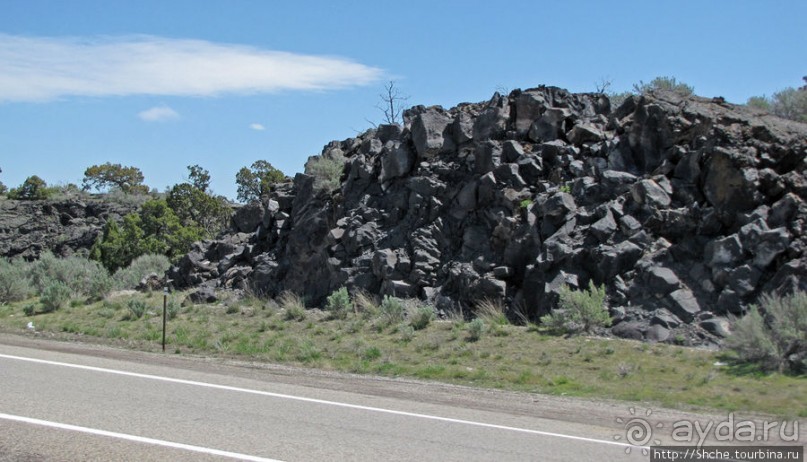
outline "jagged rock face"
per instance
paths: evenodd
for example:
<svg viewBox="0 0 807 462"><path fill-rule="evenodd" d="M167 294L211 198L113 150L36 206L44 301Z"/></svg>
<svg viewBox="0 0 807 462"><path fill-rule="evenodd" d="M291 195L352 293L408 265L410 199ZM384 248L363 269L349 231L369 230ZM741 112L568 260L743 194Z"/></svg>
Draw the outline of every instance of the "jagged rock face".
<svg viewBox="0 0 807 462"><path fill-rule="evenodd" d="M134 211L137 207L96 199L86 200L63 200L29 201L5 200L0 201L0 255L6 258L23 258L27 260L37 259L43 251L49 250L59 256L79 255L86 256L109 219L120 220L122 216Z"/></svg>
<svg viewBox="0 0 807 462"><path fill-rule="evenodd" d="M807 125L782 120L718 101L663 93L630 98L613 112L603 94L572 94L554 87L540 87L450 109L417 106L406 112L404 127L382 126L351 139L330 143L323 152L338 149L347 159L341 189L332 194L315 191L312 178L299 174L292 183L280 185L254 220L255 230L199 244L170 275L181 285L201 284L247 288L272 295L294 289L316 303L341 286L383 294L426 299L441 309L470 308L482 298L498 298L536 318L554 308L560 287L584 288L590 280L606 286L614 321L613 334L656 341L711 342L725 334L725 316L743 313L762 293L807 290L807 236L804 229L807 218Z"/></svg>

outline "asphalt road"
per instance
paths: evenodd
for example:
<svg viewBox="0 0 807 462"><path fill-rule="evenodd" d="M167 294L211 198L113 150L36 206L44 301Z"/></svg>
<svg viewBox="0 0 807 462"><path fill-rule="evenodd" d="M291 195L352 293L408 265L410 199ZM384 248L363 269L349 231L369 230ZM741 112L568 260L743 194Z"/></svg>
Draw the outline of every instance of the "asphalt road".
<svg viewBox="0 0 807 462"><path fill-rule="evenodd" d="M482 390L391 379L377 379L270 366L127 351L0 335L0 461L120 461L279 460L289 461L348 460L482 461L537 460L546 461L647 460L640 448L629 448L613 439L624 429L613 421L626 411L626 406Z"/></svg>

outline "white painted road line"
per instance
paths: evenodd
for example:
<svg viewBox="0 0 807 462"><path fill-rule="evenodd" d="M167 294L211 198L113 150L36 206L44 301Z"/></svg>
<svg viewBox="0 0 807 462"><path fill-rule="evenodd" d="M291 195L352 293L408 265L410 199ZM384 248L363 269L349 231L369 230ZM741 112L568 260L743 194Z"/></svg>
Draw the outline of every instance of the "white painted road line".
<svg viewBox="0 0 807 462"><path fill-rule="evenodd" d="M53 428L125 440L135 442L183 450L206 454L226 457L245 461L260 462L283 462L278 460L209 448L155 439L79 426L19 416L0 413L0 419Z"/></svg>
<svg viewBox="0 0 807 462"><path fill-rule="evenodd" d="M71 368L138 378L236 392L331 406L424 419L487 428L531 434L548 437L553 437L598 444L610 445L628 448L634 445L618 442L537 430L451 418L352 404L256 390L174 378L89 366L23 357L10 355L0 354L1 358Z"/></svg>

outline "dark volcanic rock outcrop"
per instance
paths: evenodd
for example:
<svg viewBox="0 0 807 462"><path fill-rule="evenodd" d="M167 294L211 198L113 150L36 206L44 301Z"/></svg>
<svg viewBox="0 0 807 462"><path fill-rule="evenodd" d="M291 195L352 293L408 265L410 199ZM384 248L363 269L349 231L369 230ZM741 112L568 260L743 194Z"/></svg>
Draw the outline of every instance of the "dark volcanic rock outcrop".
<svg viewBox="0 0 807 462"><path fill-rule="evenodd" d="M219 240L200 242L170 274L176 284L247 288L273 296L283 290L299 292L317 304L338 287L430 300L440 309L469 308L483 298L497 298L535 318L553 309L560 286L585 287L590 280L606 285L617 335L661 341L707 342L725 333L723 318L742 313L761 293L807 289L806 176L807 125L787 121L714 100L663 93L630 98L613 112L605 95L572 94L552 86L495 95L486 103L464 104L452 109L419 106L406 111L404 127L382 126L354 138L328 144L321 155L347 157L340 190L330 193L316 190L313 177L298 174L293 182L278 186L266 204L238 232Z"/></svg>
<svg viewBox="0 0 807 462"><path fill-rule="evenodd" d="M0 255L9 258L37 259L42 252L48 250L59 256L78 255L86 256L109 219L119 220L125 215L136 210L135 206L129 206L99 199L67 199L63 200L28 201L0 200Z"/></svg>

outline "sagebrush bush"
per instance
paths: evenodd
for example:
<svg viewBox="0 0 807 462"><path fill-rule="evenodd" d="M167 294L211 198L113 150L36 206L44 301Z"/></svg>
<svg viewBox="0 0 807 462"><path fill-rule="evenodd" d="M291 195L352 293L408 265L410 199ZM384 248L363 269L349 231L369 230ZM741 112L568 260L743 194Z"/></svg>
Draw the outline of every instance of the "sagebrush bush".
<svg viewBox="0 0 807 462"><path fill-rule="evenodd" d="M807 86L799 88L789 87L775 93L771 97L761 96L756 96L749 98L746 104L749 106L764 110L777 116L793 120L807 123Z"/></svg>
<svg viewBox="0 0 807 462"><path fill-rule="evenodd" d="M4 259L0 259L0 303L11 302L23 300L29 297L31 293L31 285L27 273L26 268L29 264L22 261L9 261Z"/></svg>
<svg viewBox="0 0 807 462"><path fill-rule="evenodd" d="M410 311L409 316L409 325L415 330L422 330L428 326L434 318L435 315L433 307L428 305L421 305Z"/></svg>
<svg viewBox="0 0 807 462"><path fill-rule="evenodd" d="M170 297L167 301L166 306L166 315L168 320L175 319L179 312L182 305L174 297Z"/></svg>
<svg viewBox="0 0 807 462"><path fill-rule="evenodd" d="M112 281L106 269L97 262L79 257L56 258L51 252L46 252L41 255L39 260L31 264L30 275L33 286L39 294L53 282L61 282L69 288L74 297L84 296L93 299L103 298L112 288Z"/></svg>
<svg viewBox="0 0 807 462"><path fill-rule="evenodd" d="M667 76L660 76L655 78L651 82L647 83L641 81L633 86L634 92L640 94L657 91L671 91L683 96L688 96L694 94L694 87L683 82L678 81L675 77Z"/></svg>
<svg viewBox="0 0 807 462"><path fill-rule="evenodd" d="M468 340L474 342L480 340L485 329L485 323L481 318L476 318L467 324L468 336Z"/></svg>
<svg viewBox="0 0 807 462"><path fill-rule="evenodd" d="M64 307L70 300L71 296L71 290L65 283L58 281L52 281L43 290L40 296L40 303L42 304L44 312L52 312Z"/></svg>
<svg viewBox="0 0 807 462"><path fill-rule="evenodd" d="M541 322L552 330L561 333L583 333L590 332L596 328L609 326L612 322L606 306L606 294L604 286L598 287L590 280L588 290L573 290L565 285L561 287L559 295L559 306L549 314L541 317Z"/></svg>
<svg viewBox="0 0 807 462"><path fill-rule="evenodd" d="M146 313L147 307L145 301L138 299L132 299L127 302L127 307L129 311L129 319L139 319Z"/></svg>
<svg viewBox="0 0 807 462"><path fill-rule="evenodd" d="M171 262L169 258L164 255L156 254L147 254L134 259L130 265L115 272L113 276L113 284L114 288L120 290L137 288L143 278L155 273L161 276L170 268Z"/></svg>
<svg viewBox="0 0 807 462"><path fill-rule="evenodd" d="M414 339L415 335L415 328L411 325L406 325L399 326L398 332L399 330L401 337L401 341L406 343L410 342Z"/></svg>
<svg viewBox="0 0 807 462"><path fill-rule="evenodd" d="M726 339L724 346L734 353L739 362L757 364L762 370L774 370L782 372L803 373L807 372L807 292L798 292L785 297L766 295L761 298L759 306L753 305L747 314L734 322L731 336Z"/></svg>
<svg viewBox="0 0 807 462"><path fill-rule="evenodd" d="M380 306L380 313L382 318L389 324L395 324L403 321L406 313L406 307L403 301L397 297L385 296L384 297Z"/></svg>
<svg viewBox="0 0 807 462"><path fill-rule="evenodd" d="M346 160L344 156L340 154L332 154L328 156L318 156L311 159L305 164L305 173L314 176L315 180L315 188L330 191L338 189L341 185L340 181L344 168Z"/></svg>
<svg viewBox="0 0 807 462"><path fill-rule="evenodd" d="M342 319L346 318L349 312L353 310L353 305L349 294L347 288L343 287L333 292L330 296L327 297L326 310L330 312L333 317L337 319Z"/></svg>

